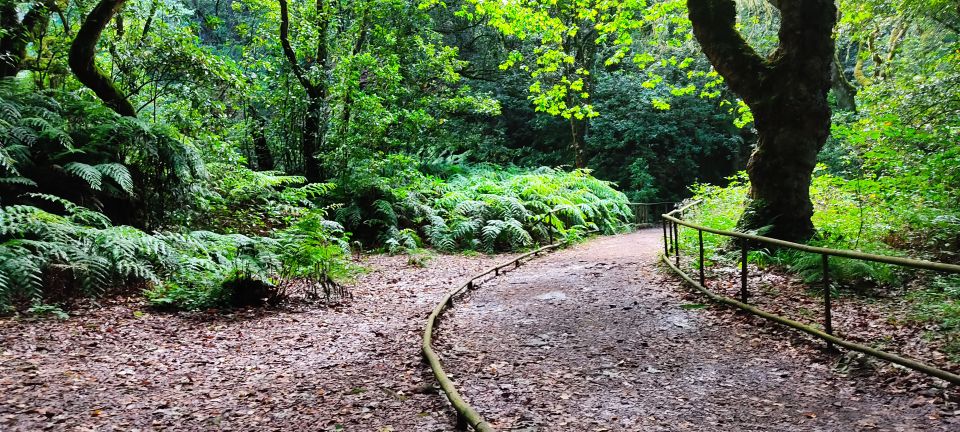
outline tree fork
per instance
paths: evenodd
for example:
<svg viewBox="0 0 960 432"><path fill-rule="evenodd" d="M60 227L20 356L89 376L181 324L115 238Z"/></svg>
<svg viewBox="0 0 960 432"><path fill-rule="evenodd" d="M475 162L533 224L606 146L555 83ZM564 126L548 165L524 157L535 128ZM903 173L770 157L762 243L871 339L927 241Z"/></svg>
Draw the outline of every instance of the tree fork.
<svg viewBox="0 0 960 432"><path fill-rule="evenodd" d="M832 0L769 1L782 13L778 48L766 59L761 58L736 29L736 6L733 0L687 0L694 34L711 63L728 85L752 110L759 139L747 167L751 183L750 204L738 224L741 230L763 230L766 236L793 241L805 241L813 235L814 230L811 220L813 209L809 196L809 187L817 155L829 135L831 114L827 99L831 83L831 69L834 58L834 43L832 36L837 10Z"/></svg>

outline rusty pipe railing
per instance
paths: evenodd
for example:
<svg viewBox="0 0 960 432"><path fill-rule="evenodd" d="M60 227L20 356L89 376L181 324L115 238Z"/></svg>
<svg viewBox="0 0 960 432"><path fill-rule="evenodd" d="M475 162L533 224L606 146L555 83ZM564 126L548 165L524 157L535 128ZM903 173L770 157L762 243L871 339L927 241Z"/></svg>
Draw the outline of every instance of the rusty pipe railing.
<svg viewBox="0 0 960 432"><path fill-rule="evenodd" d="M914 360L845 340L834 335L832 319L832 302L830 286L829 260L830 256L882 263L910 268L953 273L960 273L960 265L873 254L855 251L818 247L761 236L711 228L682 220L683 215L687 210L702 201L695 201L660 216L664 219L664 262L687 282L715 301L732 306L769 320L785 325L826 341L829 347L836 345L888 361L944 380L954 384L960 384L960 377L956 374ZM822 255L824 323L822 331L795 321L766 312L748 304L749 299L747 259L751 242L764 244ZM741 258L740 297L739 301L712 292L707 289L704 271L704 253L703 232L741 239ZM699 243L699 283L680 269L679 230L681 226L697 230ZM670 262L670 253L674 255L674 262Z"/></svg>

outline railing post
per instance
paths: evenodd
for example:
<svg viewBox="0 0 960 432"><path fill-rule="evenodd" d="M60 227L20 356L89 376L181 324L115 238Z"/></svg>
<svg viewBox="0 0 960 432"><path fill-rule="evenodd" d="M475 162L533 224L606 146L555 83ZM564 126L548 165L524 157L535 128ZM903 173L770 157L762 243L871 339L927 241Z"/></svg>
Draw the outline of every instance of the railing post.
<svg viewBox="0 0 960 432"><path fill-rule="evenodd" d="M746 239L742 239L741 252L741 282L740 299L742 303L748 303L748 298L749 298L747 285L748 275L748 243Z"/></svg>
<svg viewBox="0 0 960 432"><path fill-rule="evenodd" d="M554 227L553 222L553 212L549 213L548 233L549 243L552 244L554 243L553 238L553 231Z"/></svg>
<svg viewBox="0 0 960 432"><path fill-rule="evenodd" d="M699 252L699 269L700 285L705 288L705 280L704 257L704 252L703 231L698 228Z"/></svg>
<svg viewBox="0 0 960 432"><path fill-rule="evenodd" d="M663 234L664 256L669 256L669 244L667 232L667 228L666 223L663 223L662 226L663 230Z"/></svg>
<svg viewBox="0 0 960 432"><path fill-rule="evenodd" d="M674 238L675 240L674 243L675 263L679 268L679 224L675 222L674 225Z"/></svg>
<svg viewBox="0 0 960 432"><path fill-rule="evenodd" d="M668 221L669 225L668 230L670 237L671 242L670 245L670 251L668 255L672 254L676 247L675 224L674 222Z"/></svg>
<svg viewBox="0 0 960 432"><path fill-rule="evenodd" d="M832 322L831 299L832 294L830 284L829 261L829 255L823 253L822 258L823 286L824 292L824 329L827 334L833 334ZM827 343L828 349L833 349L833 344L828 341Z"/></svg>

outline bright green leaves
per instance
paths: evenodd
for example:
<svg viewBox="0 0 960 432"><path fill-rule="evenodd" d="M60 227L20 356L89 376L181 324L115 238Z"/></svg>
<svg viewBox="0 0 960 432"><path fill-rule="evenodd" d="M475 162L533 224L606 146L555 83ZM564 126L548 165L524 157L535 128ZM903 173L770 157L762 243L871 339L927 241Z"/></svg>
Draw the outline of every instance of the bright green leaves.
<svg viewBox="0 0 960 432"><path fill-rule="evenodd" d="M559 116L567 119L574 118L581 120L599 115L590 103L577 103L586 100L590 97L588 92L584 91L585 85L583 78L578 78L574 81L570 81L567 77L562 77L558 83L544 89L540 81L535 82L529 87L530 97L537 110L555 116Z"/></svg>
<svg viewBox="0 0 960 432"><path fill-rule="evenodd" d="M502 2L498 1L470 0L461 12L461 16L485 19L489 25L504 35L514 37L532 46L529 57L519 50L512 51L500 65L502 71L516 66L528 73L531 81L529 97L537 111L565 118L583 119L599 115L589 101L593 81L590 72L594 68L598 47L607 34L631 23L625 17L634 15L627 10L647 4L643 2L621 2L588 0L576 0L563 2L528 0ZM629 45L632 41L629 31L620 31L617 36L619 43ZM609 64L617 62L624 54L614 55Z"/></svg>
<svg viewBox="0 0 960 432"><path fill-rule="evenodd" d="M512 51L508 54L508 58L504 62L499 65L499 70L505 70L515 65L524 61L524 57L522 53L518 51Z"/></svg>
<svg viewBox="0 0 960 432"><path fill-rule="evenodd" d="M655 109L665 110L669 110L670 108L670 104L668 103L663 99L658 97L655 97L650 100Z"/></svg>
<svg viewBox="0 0 960 432"><path fill-rule="evenodd" d="M515 49L499 65L501 71L517 67L530 75L529 98L537 111L564 118L584 119L600 115L589 101L595 80L590 74L598 71L600 67L634 70L646 75L645 88L652 89L664 86L669 95L651 100L654 107L661 110L670 109L669 98L696 94L710 99L721 96L718 86L722 81L703 59L692 37L692 26L687 17L685 0L671 0L652 2L644 0L573 0L567 1L545 0L469 0L459 15L475 20L481 19L504 35L518 39L526 49Z"/></svg>

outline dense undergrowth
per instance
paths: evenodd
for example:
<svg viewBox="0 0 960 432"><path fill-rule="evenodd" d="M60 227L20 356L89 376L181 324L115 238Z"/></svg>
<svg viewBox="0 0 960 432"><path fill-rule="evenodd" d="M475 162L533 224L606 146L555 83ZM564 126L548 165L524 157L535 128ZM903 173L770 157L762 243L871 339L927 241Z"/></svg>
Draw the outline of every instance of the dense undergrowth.
<svg viewBox="0 0 960 432"><path fill-rule="evenodd" d="M425 175L412 159L397 154L380 161L372 162L362 170L369 176L344 180L332 194L333 200L348 203L335 211L336 219L368 244L379 244L389 253L409 251L426 246L443 251L473 250L487 252L515 250L547 242L552 238L577 238L594 229L607 234L623 231L631 215L625 195L615 190L610 183L595 179L587 171L577 170L570 172L545 167L536 169L503 168L492 165L465 166L451 165L443 167L437 175Z"/></svg>
<svg viewBox="0 0 960 432"><path fill-rule="evenodd" d="M345 176L328 183L307 183L305 178L274 171L256 171L238 165L204 161L197 156L193 142L175 132L116 115L96 104L63 94L41 95L6 87L0 102L0 186L4 196L0 213L0 313L27 309L36 312L58 311L47 304L81 296L93 297L134 287L143 291L149 303L163 308L203 309L278 303L289 297L291 286L306 286L306 297L327 300L348 295L339 284L359 270L350 260L351 248L364 248L402 254L429 247L442 251L511 251L566 238L575 239L594 229L611 234L624 228L631 215L624 195L585 171L507 168L492 165L420 164L408 156L390 155L358 165L353 176ZM163 208L132 214L116 211L143 200ZM133 221L151 230L133 228Z"/></svg>

